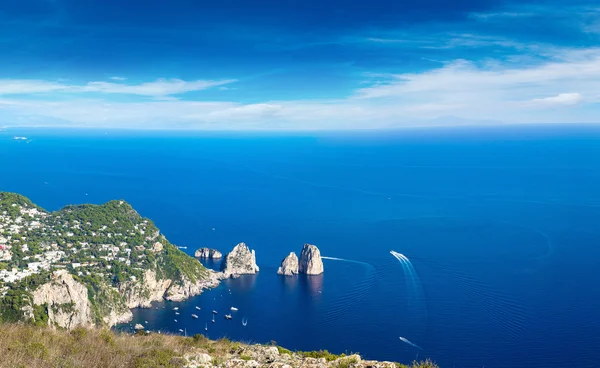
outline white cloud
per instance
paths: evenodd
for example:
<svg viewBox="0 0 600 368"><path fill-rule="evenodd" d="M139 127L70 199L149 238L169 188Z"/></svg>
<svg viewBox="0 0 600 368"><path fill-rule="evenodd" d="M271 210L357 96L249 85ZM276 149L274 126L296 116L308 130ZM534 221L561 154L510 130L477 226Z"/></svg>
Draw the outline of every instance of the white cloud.
<svg viewBox="0 0 600 368"><path fill-rule="evenodd" d="M4 79L0 81L0 95L13 95L43 93L53 92L76 93L94 92L112 94L129 94L154 97L161 97L182 94L187 92L198 91L235 82L233 79L223 80L206 80L186 81L179 79L159 79L153 82L137 84L130 84L99 81L94 81L81 85L69 84L49 81L37 80L18 80Z"/></svg>
<svg viewBox="0 0 600 368"><path fill-rule="evenodd" d="M116 76L110 77L111 80L123 81L127 79L128 78Z"/></svg>
<svg viewBox="0 0 600 368"><path fill-rule="evenodd" d="M435 118L437 114L456 114L463 117L481 119L493 118L511 122L528 122L585 121L600 120L588 111L588 115L582 111L572 111L570 115L559 115L544 111L532 111L531 106L583 106L600 102L600 94L597 87L600 83L600 49L589 49L585 50L557 50L549 61L539 62L535 65L514 65L495 61L481 65L465 60L456 60L436 69L432 69L422 73L408 73L395 75L385 82L359 89L354 96L356 100L369 100L389 104L394 103L398 109L413 116L428 118ZM578 92L564 93L565 90Z"/></svg>
<svg viewBox="0 0 600 368"><path fill-rule="evenodd" d="M414 40L400 39L385 38L373 37L369 37L364 40L377 43L410 43L415 42Z"/></svg>
<svg viewBox="0 0 600 368"><path fill-rule="evenodd" d="M506 11L504 12L478 12L470 13L469 16L471 18L484 21L491 20L501 19L503 20L507 18L524 18L536 16L540 15L539 13L527 11Z"/></svg>
<svg viewBox="0 0 600 368"><path fill-rule="evenodd" d="M18 93L12 93L11 98L0 98L0 120L3 124L58 125L72 125L94 127L223 129L357 129L428 125L490 124L490 120L511 123L544 123L599 122L600 49L551 49L544 62L538 59L534 65L501 61L478 63L466 60L456 60L419 73L385 74L367 73L368 87L360 88L344 98L332 100L284 101L266 100L256 103L194 101L172 98L178 94L229 82L162 80L134 85L102 82L94 82L73 88L80 92L121 93L155 97L151 100L138 99L134 102L113 102L101 98L89 99L79 95L68 100L52 101L17 97ZM31 91L52 93L63 92L64 84L42 81L13 81L6 83L0 82L0 91Z"/></svg>
<svg viewBox="0 0 600 368"><path fill-rule="evenodd" d="M531 100L530 102L535 105L548 106L575 105L581 102L583 98L582 94L576 93L562 93L555 96L542 98L536 98Z"/></svg>
<svg viewBox="0 0 600 368"><path fill-rule="evenodd" d="M5 79L0 81L0 95L17 94L22 94L43 93L59 91L64 90L65 86L60 83L46 81L40 80L15 80Z"/></svg>

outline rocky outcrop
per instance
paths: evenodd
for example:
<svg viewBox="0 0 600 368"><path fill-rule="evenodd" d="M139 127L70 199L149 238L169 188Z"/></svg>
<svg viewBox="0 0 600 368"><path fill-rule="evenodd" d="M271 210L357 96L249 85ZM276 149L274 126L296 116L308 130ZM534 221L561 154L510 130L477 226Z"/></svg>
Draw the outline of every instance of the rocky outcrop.
<svg viewBox="0 0 600 368"><path fill-rule="evenodd" d="M221 259L222 257L222 253L215 249L203 247L196 250L194 255L196 258L215 259Z"/></svg>
<svg viewBox="0 0 600 368"><path fill-rule="evenodd" d="M204 351L191 352L184 355L185 367L189 368L212 367L251 368L267 367L276 368L337 368L341 367L356 368L388 368L407 367L398 363L377 361L363 360L358 354L337 356L327 353L327 357L309 357L304 354L292 352L288 350L274 346L254 345L240 345L239 343L235 349L229 350L224 354L209 354ZM437 368L437 365L432 363L418 366L425 367Z"/></svg>
<svg viewBox="0 0 600 368"><path fill-rule="evenodd" d="M152 251L155 253L159 253L162 252L162 251L164 247L163 247L162 243L158 242L155 242L152 247Z"/></svg>
<svg viewBox="0 0 600 368"><path fill-rule="evenodd" d="M109 313L103 317L104 324L111 327L121 323L125 323L131 321L133 318L133 314L130 309L124 308L111 308Z"/></svg>
<svg viewBox="0 0 600 368"><path fill-rule="evenodd" d="M108 285L102 285L100 292L103 296L103 303L95 306L96 311L104 324L111 327L117 324L129 321L134 317L130 309L139 307L144 308L149 308L153 302L166 300L175 301L181 301L200 294L203 290L216 287L224 277L222 273L206 270L200 279L193 281L184 276L176 281L169 279L158 279L155 270L147 270L141 279L128 281L121 284L118 289ZM96 324L88 294L88 289L84 284L77 282L66 269L55 272L51 281L38 287L33 293L33 304L46 306L49 325L70 329L80 326L91 326ZM34 319L34 309L30 307L23 310L27 319Z"/></svg>
<svg viewBox="0 0 600 368"><path fill-rule="evenodd" d="M127 308L147 308L151 307L151 303L155 301L163 301L164 295L173 281L169 279L165 280L158 280L155 270L146 270L141 280L131 281L125 283L120 286L119 291L125 297Z"/></svg>
<svg viewBox="0 0 600 368"><path fill-rule="evenodd" d="M147 270L144 275L141 281L132 282L128 282L122 285L119 291L125 297L127 308L150 308L152 302L161 301L165 299L172 301L181 301L193 296L200 294L203 290L216 287L223 278L222 274L211 270L206 270L206 277L193 283L189 278L184 277L176 282L170 279L158 279L155 270Z"/></svg>
<svg viewBox="0 0 600 368"><path fill-rule="evenodd" d="M75 280L72 275L65 270L61 270L55 272L52 276L52 280L38 287L33 293L33 303L36 305L43 305L47 306L48 320L48 325L71 329L79 326L88 327L93 325L90 303L88 296L88 290L85 285Z"/></svg>
<svg viewBox="0 0 600 368"><path fill-rule="evenodd" d="M277 273L280 275L290 276L298 274L299 270L299 261L297 255L292 251L289 255L282 260L281 265L278 269Z"/></svg>
<svg viewBox="0 0 600 368"><path fill-rule="evenodd" d="M245 243L240 243L235 246L231 252L227 254L221 266L221 270L225 278L232 277L239 277L240 275L251 274L255 274L260 270L256 263L255 251L249 249Z"/></svg>
<svg viewBox="0 0 600 368"><path fill-rule="evenodd" d="M184 278L180 281L172 284L166 291L165 299L172 301L182 301L194 296L199 295L203 290L216 287L224 277L223 274L211 270L207 270L207 276L201 280L194 282L190 281L188 278Z"/></svg>
<svg viewBox="0 0 600 368"><path fill-rule="evenodd" d="M309 275L316 275L320 274L324 272L324 268L319 249L315 245L305 244L303 247L299 263L299 272Z"/></svg>

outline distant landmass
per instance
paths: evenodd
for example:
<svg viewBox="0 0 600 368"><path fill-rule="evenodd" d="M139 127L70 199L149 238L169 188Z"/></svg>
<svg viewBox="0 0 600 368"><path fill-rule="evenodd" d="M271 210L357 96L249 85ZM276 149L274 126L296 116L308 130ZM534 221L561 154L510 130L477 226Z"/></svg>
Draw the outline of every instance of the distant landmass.
<svg viewBox="0 0 600 368"><path fill-rule="evenodd" d="M78 326L105 325L109 326L128 321L132 318L131 308L151 306L151 302L165 300L180 301L217 285L222 275L206 268L198 261L184 253L168 241L151 220L142 217L125 201L111 201L102 205L87 205L68 206L56 212L48 212L19 194L0 192L0 317L4 322L29 321L71 329Z"/></svg>

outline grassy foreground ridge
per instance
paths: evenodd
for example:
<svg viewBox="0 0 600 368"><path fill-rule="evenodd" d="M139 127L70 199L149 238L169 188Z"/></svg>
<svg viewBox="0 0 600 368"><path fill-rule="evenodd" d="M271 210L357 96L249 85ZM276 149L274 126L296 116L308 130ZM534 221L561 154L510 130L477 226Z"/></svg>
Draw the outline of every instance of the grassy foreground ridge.
<svg viewBox="0 0 600 368"><path fill-rule="evenodd" d="M357 355L335 355L325 351L303 352L292 352L284 348L273 346L244 344L223 339L215 341L207 339L201 335L190 337L159 334L119 334L107 329L93 329L77 328L71 331L18 323L0 325L0 367L82 367L91 368L130 367L134 368L167 367L282 367L337 367L341 368L362 367L436 368L435 364L429 361L413 363L409 365L387 362L364 361Z"/></svg>

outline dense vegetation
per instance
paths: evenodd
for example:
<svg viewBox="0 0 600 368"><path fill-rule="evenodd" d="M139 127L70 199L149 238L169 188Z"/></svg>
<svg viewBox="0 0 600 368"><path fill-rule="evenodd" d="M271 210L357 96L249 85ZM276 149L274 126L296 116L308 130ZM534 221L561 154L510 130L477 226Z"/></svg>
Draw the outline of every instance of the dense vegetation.
<svg viewBox="0 0 600 368"><path fill-rule="evenodd" d="M28 198L14 193L0 192L0 289L0 321L14 321L23 319L23 307L34 308L35 320L42 323L47 317L40 306L33 306L31 292L48 281L52 272L58 269L66 269L79 281L86 285L95 321L99 323L111 308L124 308L124 296L118 291L141 280L147 270L154 270L159 278L172 280L179 284L185 279L195 282L205 277L208 272L198 261L182 252L162 235L152 221L139 215L130 205L123 201L114 200L101 205L88 204L67 206L58 211L50 213L31 202Z"/></svg>

